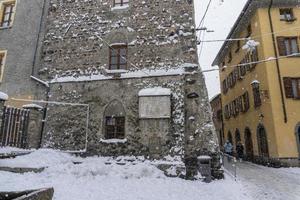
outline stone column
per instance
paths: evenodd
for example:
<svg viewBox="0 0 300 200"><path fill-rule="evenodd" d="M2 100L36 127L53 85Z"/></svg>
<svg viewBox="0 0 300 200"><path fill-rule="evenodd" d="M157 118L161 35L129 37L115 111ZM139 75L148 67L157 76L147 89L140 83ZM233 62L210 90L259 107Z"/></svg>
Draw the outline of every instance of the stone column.
<svg viewBox="0 0 300 200"><path fill-rule="evenodd" d="M27 133L28 148L34 148L36 149L40 147L41 137L42 126L43 114L43 107L33 104L29 104L31 105L24 105L23 108L26 109L30 110L28 126Z"/></svg>

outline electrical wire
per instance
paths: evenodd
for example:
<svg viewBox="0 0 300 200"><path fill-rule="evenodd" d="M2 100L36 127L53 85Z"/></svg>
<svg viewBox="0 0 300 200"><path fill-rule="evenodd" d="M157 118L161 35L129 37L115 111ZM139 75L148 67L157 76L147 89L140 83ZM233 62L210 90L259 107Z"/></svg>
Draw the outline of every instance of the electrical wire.
<svg viewBox="0 0 300 200"><path fill-rule="evenodd" d="M272 57L265 59L253 62L244 63L235 65L227 66L223 68L233 68L237 67L250 65L253 64L257 64L269 62L277 60L279 60L292 57L299 56L300 56L300 53L295 53L290 55L284 56L280 56L276 58L277 57ZM223 69L218 68L216 69L203 70L200 72L204 73L216 71L219 71Z"/></svg>

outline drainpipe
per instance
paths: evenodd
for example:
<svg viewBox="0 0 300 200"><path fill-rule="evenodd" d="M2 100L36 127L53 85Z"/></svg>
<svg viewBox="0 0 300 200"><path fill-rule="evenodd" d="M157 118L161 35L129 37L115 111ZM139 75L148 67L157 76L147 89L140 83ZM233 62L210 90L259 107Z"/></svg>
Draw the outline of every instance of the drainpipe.
<svg viewBox="0 0 300 200"><path fill-rule="evenodd" d="M46 6L47 0L43 0L42 12L41 15L38 32L36 44L34 54L32 65L31 78L32 79L42 85L46 88L46 100L48 103L49 98L50 90L49 84L35 77L34 76L35 69L37 58L37 54L40 40L42 27L43 25L43 21L45 13ZM45 127L45 123L47 112L48 104L47 102L43 110L43 114L42 125L40 135L40 139L39 143L38 148L41 148L43 133Z"/></svg>
<svg viewBox="0 0 300 200"><path fill-rule="evenodd" d="M278 59L275 60L276 63L278 79L280 88L281 98L283 113L284 117L284 121L286 124L288 120L287 117L287 113L286 109L284 93L283 92L283 88L281 80L281 76L280 65ZM273 0L270 0L270 3L268 11L269 21L272 34L272 38L273 44L274 49L275 57L278 58L278 54L277 50L276 41L274 33L274 29L272 21L271 10L271 9L273 5Z"/></svg>
<svg viewBox="0 0 300 200"><path fill-rule="evenodd" d="M39 45L40 38L41 32L43 21L44 16L45 12L46 4L46 0L44 0L43 3L42 11L39 25L38 33L37 38L36 45L34 53L33 61L32 66L32 70L31 75L34 76L34 72L37 58L37 53Z"/></svg>

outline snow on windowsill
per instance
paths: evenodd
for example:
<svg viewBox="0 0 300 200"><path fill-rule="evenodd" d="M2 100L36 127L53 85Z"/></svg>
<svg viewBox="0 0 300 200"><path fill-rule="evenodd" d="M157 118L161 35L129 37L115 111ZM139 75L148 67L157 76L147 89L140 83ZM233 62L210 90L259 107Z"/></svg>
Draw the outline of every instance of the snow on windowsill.
<svg viewBox="0 0 300 200"><path fill-rule="evenodd" d="M129 5L125 5L121 6L116 6L111 8L111 11L120 10L128 9L129 7Z"/></svg>
<svg viewBox="0 0 300 200"><path fill-rule="evenodd" d="M100 139L100 142L108 144L123 143L123 144L127 142L127 139Z"/></svg>
<svg viewBox="0 0 300 200"><path fill-rule="evenodd" d="M8 95L6 93L0 92L0 100L8 101L6 100L8 100Z"/></svg>

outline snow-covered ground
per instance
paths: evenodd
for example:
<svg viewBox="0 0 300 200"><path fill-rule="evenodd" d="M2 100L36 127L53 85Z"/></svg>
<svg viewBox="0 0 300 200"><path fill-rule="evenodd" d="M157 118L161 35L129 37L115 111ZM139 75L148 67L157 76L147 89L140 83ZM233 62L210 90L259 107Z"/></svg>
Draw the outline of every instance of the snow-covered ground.
<svg viewBox="0 0 300 200"><path fill-rule="evenodd" d="M178 178L174 178L166 177L163 172L156 167L159 164L172 164L176 166L184 165L179 158L172 158L168 157L163 160L150 161L142 157L120 157L116 158L106 157L94 157L82 158L73 156L69 154L47 149L42 149L33 152L27 155L20 156L13 159L0 159L0 166L36 168L46 167L44 171L40 173L29 173L19 174L0 171L0 191L15 191L48 187L54 187L55 192L54 197L55 200L84 200L82 199L95 200L101 199L110 200L121 200L125 199L140 200L164 200L168 199L179 200L187 199L192 200L280 200L296 200L300 199L300 168L276 169L263 167L248 163L238 163L238 181L234 181L230 176L226 176L225 180L214 181L209 184L204 183L201 181L189 181ZM6 152L15 151L19 149L6 149L0 148L0 152ZM170 173L175 170L170 169Z"/></svg>
<svg viewBox="0 0 300 200"><path fill-rule="evenodd" d="M164 173L155 166L163 161L151 161L146 160L142 157L135 158L129 157L121 157L116 159L100 157L78 158L65 153L49 150L39 150L30 154L18 157L14 159L4 159L0 160L0 166L23 167L48 167L41 173L33 173L17 174L8 172L0 171L0 191L11 191L40 188L49 187L54 187L55 192L54 199L59 200L84 200L82 199L95 200L101 199L110 200L121 200L126 199L139 200L180 199L199 200L203 199L208 200L246 200L251 199L240 183L233 181L229 176L226 180L217 181L207 184L200 181L189 181L178 178L170 178L165 176ZM178 159L166 159L163 163L172 163L178 165L182 164ZM82 162L82 164L74 164L74 162Z"/></svg>

